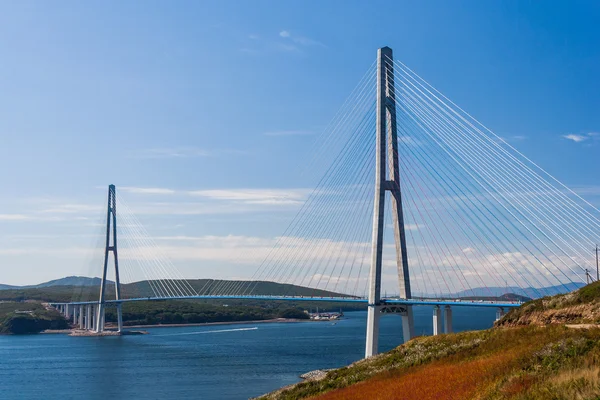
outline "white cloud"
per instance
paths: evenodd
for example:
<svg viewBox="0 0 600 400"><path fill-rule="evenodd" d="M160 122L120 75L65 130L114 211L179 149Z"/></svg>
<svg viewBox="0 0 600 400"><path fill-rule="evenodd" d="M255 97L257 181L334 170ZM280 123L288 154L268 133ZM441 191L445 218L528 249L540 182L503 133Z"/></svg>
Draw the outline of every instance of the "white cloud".
<svg viewBox="0 0 600 400"><path fill-rule="evenodd" d="M581 135L575 134L569 134L567 135L563 135L563 138L570 140L571 140L577 143L585 141L589 139L589 137Z"/></svg>
<svg viewBox="0 0 600 400"><path fill-rule="evenodd" d="M404 229L410 231L417 231L425 226L421 224L405 224Z"/></svg>
<svg viewBox="0 0 600 400"><path fill-rule="evenodd" d="M596 141L596 140L600 139L600 133L596 132L589 132L585 134L571 134L563 135L562 137L568 140L571 140L575 142L575 143L579 143L584 142L590 140Z"/></svg>
<svg viewBox="0 0 600 400"><path fill-rule="evenodd" d="M31 219L31 217L27 215L21 214L0 214L0 221L18 221L27 220Z"/></svg>
<svg viewBox="0 0 600 400"><path fill-rule="evenodd" d="M131 187L119 187L119 191L124 191L129 193L138 194L162 195L168 195L176 193L176 191L172 189L164 188L151 188Z"/></svg>
<svg viewBox="0 0 600 400"><path fill-rule="evenodd" d="M316 40L303 36L292 34L292 32L288 30L283 30L279 32L279 36L296 44L305 47L313 46L326 47L324 44Z"/></svg>
<svg viewBox="0 0 600 400"><path fill-rule="evenodd" d="M268 136L301 136L312 135L315 133L311 131L301 130L281 130L279 131L270 131L263 133L263 135Z"/></svg>
<svg viewBox="0 0 600 400"><path fill-rule="evenodd" d="M570 188L579 195L582 196L600 196L600 186L576 186Z"/></svg>
<svg viewBox="0 0 600 400"><path fill-rule="evenodd" d="M158 159L179 158L183 158L206 157L211 155L212 153L204 149L199 148L195 147L174 147L172 148L155 148L143 149L135 152L134 155L137 158Z"/></svg>
<svg viewBox="0 0 600 400"><path fill-rule="evenodd" d="M227 200L249 204L297 204L304 200L310 192L310 189L223 189L219 190L200 190L188 192L194 196L198 196L218 200Z"/></svg>
<svg viewBox="0 0 600 400"><path fill-rule="evenodd" d="M82 213L95 213L104 210L104 207L99 205L81 204L74 204L57 204L43 210L40 212L47 213L71 214Z"/></svg>

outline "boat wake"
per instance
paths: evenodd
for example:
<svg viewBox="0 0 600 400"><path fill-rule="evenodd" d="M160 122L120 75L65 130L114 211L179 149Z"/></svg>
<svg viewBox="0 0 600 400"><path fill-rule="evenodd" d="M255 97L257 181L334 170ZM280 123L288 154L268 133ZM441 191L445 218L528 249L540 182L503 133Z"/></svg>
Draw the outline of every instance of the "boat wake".
<svg viewBox="0 0 600 400"><path fill-rule="evenodd" d="M198 334L219 333L229 332L244 331L249 331L256 330L259 328L257 327L248 327L250 328L245 328L225 329L219 330L199 331L193 332L177 333L173 334L153 335L154 336L173 336L194 335Z"/></svg>

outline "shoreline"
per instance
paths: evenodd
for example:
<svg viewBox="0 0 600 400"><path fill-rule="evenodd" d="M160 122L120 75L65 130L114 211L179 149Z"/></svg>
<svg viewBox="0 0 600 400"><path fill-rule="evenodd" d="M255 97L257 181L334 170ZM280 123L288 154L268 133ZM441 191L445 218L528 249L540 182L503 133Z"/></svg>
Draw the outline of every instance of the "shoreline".
<svg viewBox="0 0 600 400"><path fill-rule="evenodd" d="M193 327L204 326L232 325L237 324L253 324L276 323L290 323L311 322L311 320L286 318L274 318L276 319L244 321L227 321L217 322L195 323L171 324L140 325L123 326L124 330L130 329L149 328ZM69 334L80 329L75 328L70 329L58 330L52 330L50 329L39 332L41 334ZM106 329L113 329L116 327L112 324L106 326Z"/></svg>
<svg viewBox="0 0 600 400"><path fill-rule="evenodd" d="M123 326L124 329L135 328L157 328L180 327L207 326L220 325L248 324L263 323L278 323L276 322L285 323L310 322L310 320L301 319L283 318L276 318L274 319L260 320L238 321L207 322L205 323L193 323L171 324L140 325L131 325Z"/></svg>

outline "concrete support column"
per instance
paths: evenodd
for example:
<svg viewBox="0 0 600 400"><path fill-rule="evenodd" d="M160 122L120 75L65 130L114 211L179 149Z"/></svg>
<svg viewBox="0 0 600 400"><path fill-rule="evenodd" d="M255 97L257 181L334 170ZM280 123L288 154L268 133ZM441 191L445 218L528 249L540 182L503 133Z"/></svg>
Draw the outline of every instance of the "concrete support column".
<svg viewBox="0 0 600 400"><path fill-rule="evenodd" d="M500 320L505 314L505 312L504 308L500 307L499 307L496 312L496 321Z"/></svg>
<svg viewBox="0 0 600 400"><path fill-rule="evenodd" d="M66 319L69 319L70 317L70 309L69 304L65 304L65 314L64 314Z"/></svg>
<svg viewBox="0 0 600 400"><path fill-rule="evenodd" d="M453 332L452 323L452 311L450 306L446 305L444 308L444 333L448 334Z"/></svg>
<svg viewBox="0 0 600 400"><path fill-rule="evenodd" d="M95 333L97 330L97 321L96 317L97 313L97 305L95 304L93 305L92 306L92 312L91 317L92 329Z"/></svg>
<svg viewBox="0 0 600 400"><path fill-rule="evenodd" d="M80 305L78 308L78 319L79 329L84 329L84 305Z"/></svg>
<svg viewBox="0 0 600 400"><path fill-rule="evenodd" d="M118 332L121 332L123 323L122 322L122 304L118 302L117 306Z"/></svg>
<svg viewBox="0 0 600 400"><path fill-rule="evenodd" d="M92 328L91 318L92 318L91 304L87 304L86 307L86 324L85 329L87 330L91 330Z"/></svg>
<svg viewBox="0 0 600 400"><path fill-rule="evenodd" d="M442 333L442 313L440 307L436 305L433 309L433 334L434 336L438 335Z"/></svg>
<svg viewBox="0 0 600 400"><path fill-rule="evenodd" d="M412 306L408 304L407 311L406 315L401 315L402 321L403 332L404 344L415 336L414 331L414 322Z"/></svg>
<svg viewBox="0 0 600 400"><path fill-rule="evenodd" d="M77 323L77 313L78 307L74 305L73 306L73 324L76 325Z"/></svg>
<svg viewBox="0 0 600 400"><path fill-rule="evenodd" d="M381 306L375 305L368 305L367 326L366 343L365 356L366 358L370 357L378 353L379 324Z"/></svg>

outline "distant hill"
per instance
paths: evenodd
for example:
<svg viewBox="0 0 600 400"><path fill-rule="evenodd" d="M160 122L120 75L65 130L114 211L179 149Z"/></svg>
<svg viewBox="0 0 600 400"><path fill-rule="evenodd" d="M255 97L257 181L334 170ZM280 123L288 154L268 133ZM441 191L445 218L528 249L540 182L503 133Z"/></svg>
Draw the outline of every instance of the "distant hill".
<svg viewBox="0 0 600 400"><path fill-rule="evenodd" d="M25 286L28 287L39 288L55 286L99 286L101 282L101 278L97 277L89 278L91 277L75 276L71 276L62 278L45 282L37 285L29 286Z"/></svg>
<svg viewBox="0 0 600 400"><path fill-rule="evenodd" d="M62 278L53 280L34 285L28 285L20 286L0 284L0 290L21 289L40 288L56 286L76 286L80 287L93 286L99 286L102 278L94 277L94 278L79 276L69 276Z"/></svg>
<svg viewBox="0 0 600 400"><path fill-rule="evenodd" d="M19 287L20 286L16 286L10 285L0 284L0 290L13 289L18 289Z"/></svg>
<svg viewBox="0 0 600 400"><path fill-rule="evenodd" d="M36 285L8 288L0 291L0 300L20 301L25 300L34 300L60 302L67 301L82 301L97 300L100 283L100 278L68 277ZM251 282L247 281L228 281L204 279L188 280L187 283L198 293L202 295L221 294L219 287L229 286L239 286L245 294L257 296L266 295L318 297L341 297L345 295L334 292L294 285L262 281ZM143 281L121 285L122 298L143 297L154 297L153 287L165 287L166 283L158 281ZM106 290L108 300L114 298L114 282L109 281ZM171 285L169 290L173 293L178 293ZM178 286L183 286L184 282L176 282Z"/></svg>
<svg viewBox="0 0 600 400"><path fill-rule="evenodd" d="M230 281L206 279L190 279L185 285L183 281L177 281L179 286L189 285L200 294L219 294L214 290L220 287L243 287L246 294L251 295L282 295L297 296L334 297L344 296L343 294L300 286L264 281L251 282L247 281ZM521 288L512 286L506 287L480 287L465 291L444 295L444 297L455 298L499 298L507 300L516 300L525 301L547 295L554 295L576 290L584 286L584 283L571 283L564 286L555 286L538 289L530 288ZM101 281L99 277L70 276L34 285L18 286L0 284L0 292L8 290L16 291L26 289L34 289L55 288L46 295L58 295L62 298L85 298L90 291L90 298L95 298ZM152 281L152 285L147 281L141 281L122 285L123 297L148 297L153 296L152 286L164 288L164 282ZM113 282L109 281L109 291L114 292ZM417 297L437 297L433 293ZM7 297L0 295L0 299Z"/></svg>
<svg viewBox="0 0 600 400"><path fill-rule="evenodd" d="M443 296L452 297L499 297L508 294L512 294L532 299L539 298L547 295L550 296L573 291L579 289L586 284L577 282L567 284L541 288L522 288L513 286L499 287L479 287L468 290L466 290ZM435 297L435 294L427 294L427 296Z"/></svg>

